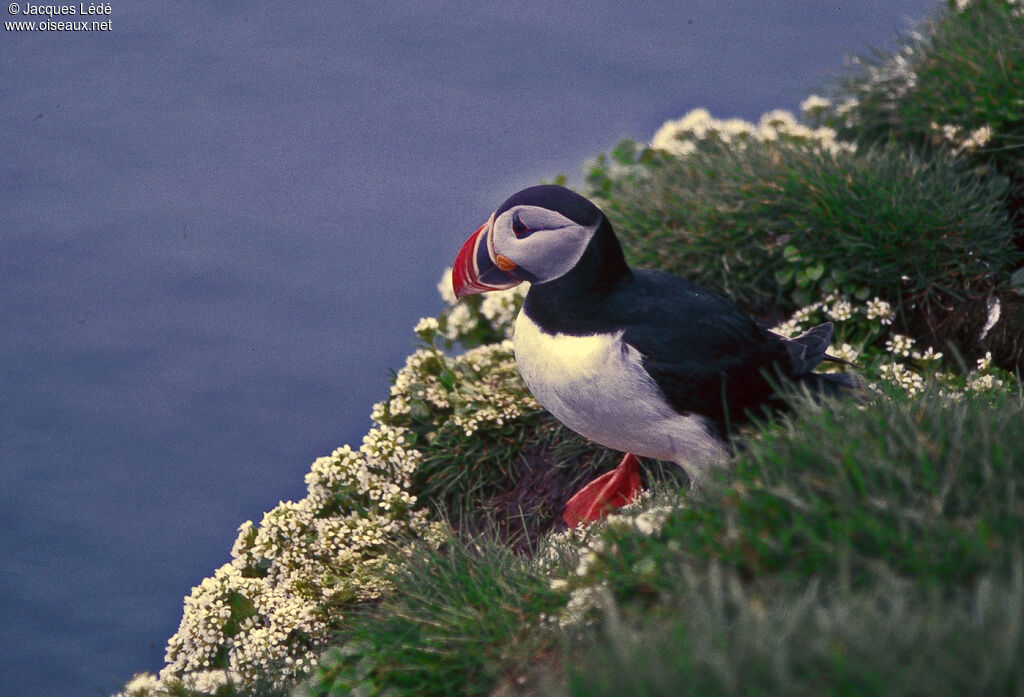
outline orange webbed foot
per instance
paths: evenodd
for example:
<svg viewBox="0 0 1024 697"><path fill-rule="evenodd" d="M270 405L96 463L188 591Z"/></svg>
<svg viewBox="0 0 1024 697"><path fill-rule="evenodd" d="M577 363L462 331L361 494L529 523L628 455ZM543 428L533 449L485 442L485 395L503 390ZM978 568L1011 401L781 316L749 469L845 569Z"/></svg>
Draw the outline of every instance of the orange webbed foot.
<svg viewBox="0 0 1024 697"><path fill-rule="evenodd" d="M598 477L589 483L569 500L563 513L563 519L570 528L585 522L591 522L602 518L610 511L632 502L643 488L639 473L639 460L632 453L627 453L615 469Z"/></svg>

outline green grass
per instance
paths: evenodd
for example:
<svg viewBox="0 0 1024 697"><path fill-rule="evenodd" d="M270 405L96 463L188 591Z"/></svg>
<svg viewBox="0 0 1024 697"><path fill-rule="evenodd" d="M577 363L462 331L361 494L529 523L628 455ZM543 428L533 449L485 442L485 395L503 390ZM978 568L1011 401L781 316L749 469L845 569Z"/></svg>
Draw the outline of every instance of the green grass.
<svg viewBox="0 0 1024 697"><path fill-rule="evenodd" d="M507 539L536 537L549 529L570 495L598 473L614 466L615 454L597 447L568 430L547 413L539 411L499 428L488 429L468 437L457 428L440 428L436 437L420 448L425 456L413 479L418 496L432 502L448 515L454 516L459 528L469 531L481 531L497 524Z"/></svg>
<svg viewBox="0 0 1024 697"><path fill-rule="evenodd" d="M914 302L941 302L962 296L965 287L981 287L997 276L1006 276L1014 261L1011 224L1005 208L1005 182L976 174L967 164L948 157L883 148L856 153L823 153L805 145L750 142L742 150L711 140L685 158L639 155L643 173L601 184L599 203L610 217L634 264L659 267L719 290L752 311L769 307L792 311L834 289L864 299L876 295L907 306Z"/></svg>
<svg viewBox="0 0 1024 697"><path fill-rule="evenodd" d="M606 695L739 694L847 694L892 695L1023 694L1022 631L1024 624L1024 398L1014 394L943 396L932 390L918 400L880 398L868 404L802 405L793 418L752 431L729 473L684 496L665 484L646 506L665 520L654 533L616 519L594 530L580 567L571 542L554 543L552 556L520 554L495 537L453 537L440 551L422 549L399 572L393 596L349 619L309 687L311 695L485 695L500 685L543 685L537 694ZM604 587L586 617L563 628L551 618L564 616L568 591L585 592ZM567 589L551 582L567 578Z"/></svg>
<svg viewBox="0 0 1024 697"><path fill-rule="evenodd" d="M1018 182L1024 177L1024 19L1017 4L1001 0L973 0L963 12L945 11L927 20L916 34L905 37L898 51L860 58L834 85L837 105L852 97L858 102L847 114L832 119L842 137L865 145L896 141L919 147L938 142L936 126L953 126L962 136L985 126L992 130L992 140L978 149L973 160L987 163Z"/></svg>
<svg viewBox="0 0 1024 697"><path fill-rule="evenodd" d="M767 429L737 461L734 474L692 496L672 513L658 536L639 535L628 526L610 527L587 574L606 583L614 602L594 610L598 625L579 634L572 652L568 695L764 694L769 695L897 695L1024 694L1024 444L1024 401L1017 395L956 401L931 393L919 400L882 401L867 408L806 409L784 429Z"/></svg>
<svg viewBox="0 0 1024 697"><path fill-rule="evenodd" d="M1011 579L984 576L974 590L953 592L951 597L919 591L893 578L880 578L867 589L828 589L819 584L785 583L752 587L729 572L680 576L672 604L663 608L662 616L630 615L575 646L566 695L596 697L715 695L816 696L949 695L1018 695L1024 693L1024 668L1021 663L1024 587L1019 560Z"/></svg>
<svg viewBox="0 0 1024 697"><path fill-rule="evenodd" d="M880 399L869 404L803 405L797 418L764 429L746 441L746 447L720 481L701 486L667 521L661 534L681 550L666 557L643 558L668 571L676 559L712 559L732 566L744 577L813 577L854 587L881 565L923 587L968 586L985 573L1008 573L1014 550L1024 550L1024 404L1018 395L949 397L932 390L918 398ZM606 560L604 568L620 596L637 594L631 570L639 564L651 542L626 533L620 541L612 531L608 542L618 550ZM670 593L673 577L659 573L657 590ZM615 585L620 575L626 585ZM643 543L634 553L633 542Z"/></svg>
<svg viewBox="0 0 1024 697"><path fill-rule="evenodd" d="M463 538L454 535L441 550L421 549L409 559L395 579L396 593L347 622L338 640L340 647L326 653L315 678L305 695L418 695L423 697L486 693L506 671L523 670L546 641L534 626L543 613L556 612L563 598L549 589L544 570L494 536Z"/></svg>

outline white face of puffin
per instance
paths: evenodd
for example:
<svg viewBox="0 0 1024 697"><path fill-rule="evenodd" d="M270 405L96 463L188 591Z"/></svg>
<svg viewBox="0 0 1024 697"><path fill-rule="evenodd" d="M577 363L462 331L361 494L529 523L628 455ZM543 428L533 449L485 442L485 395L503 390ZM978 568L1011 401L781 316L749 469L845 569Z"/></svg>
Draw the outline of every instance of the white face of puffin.
<svg viewBox="0 0 1024 697"><path fill-rule="evenodd" d="M571 270L581 258L597 227L584 227L557 212L541 207L521 205L504 212L495 219L491 233L493 249L497 260L499 255L513 262L519 268L510 270L515 276L518 269L523 280L539 283L556 279Z"/></svg>
<svg viewBox="0 0 1024 697"><path fill-rule="evenodd" d="M523 281L541 283L556 279L571 270L581 258L599 223L586 227L548 208L528 205L517 205L492 218L466 241L457 257L453 271L453 285L457 297L512 287Z"/></svg>

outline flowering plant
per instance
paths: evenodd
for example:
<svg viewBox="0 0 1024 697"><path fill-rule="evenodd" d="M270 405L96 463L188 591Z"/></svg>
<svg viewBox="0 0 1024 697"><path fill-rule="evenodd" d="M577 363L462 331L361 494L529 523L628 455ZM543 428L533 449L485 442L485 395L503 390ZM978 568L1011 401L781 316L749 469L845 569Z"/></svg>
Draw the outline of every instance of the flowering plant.
<svg viewBox="0 0 1024 697"><path fill-rule="evenodd" d="M1012 376L992 365L991 352L976 361L975 369L968 371L962 366L964 375L944 370L943 353L932 346L918 347L916 340L893 330L895 310L889 302L877 297L864 302L833 292L818 301L800 309L787 320L773 327L773 331L787 337L793 337L822 322L835 322L836 334L828 353L838 358L854 363L870 377L894 386L911 397L923 393L928 380L939 381L950 395L964 390L981 391L1001 388L1014 382ZM817 370L825 372L840 370L836 363L822 363Z"/></svg>
<svg viewBox="0 0 1024 697"><path fill-rule="evenodd" d="M310 672L333 627L350 603L378 598L390 589L389 580L413 539L437 545L443 538L442 525L417 499L413 478L424 459L422 448L449 432L468 438L540 409L516 373L511 344L507 339L477 347L452 358L439 345L510 335L523 291L495 293L463 314L451 293L450 269L438 286L448 306L440 318L423 318L414 329L422 343L394 378L388 399L373 406L373 426L357 450L346 445L314 461L306 478L307 496L299 501L282 502L257 523L243 522L231 552L232 560L196 586L185 600L180 628L168 641L165 667L158 676L139 674L120 692L122 697L155 697L183 689L211 693L224 683L244 687L261 681L283 686Z"/></svg>

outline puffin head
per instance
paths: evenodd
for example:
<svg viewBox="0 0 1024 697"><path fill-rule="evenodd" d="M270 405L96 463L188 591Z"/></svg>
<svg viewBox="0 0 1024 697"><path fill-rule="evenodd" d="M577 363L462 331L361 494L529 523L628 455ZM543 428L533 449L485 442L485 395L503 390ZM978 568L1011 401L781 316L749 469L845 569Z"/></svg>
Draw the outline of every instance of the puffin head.
<svg viewBox="0 0 1024 697"><path fill-rule="evenodd" d="M599 208L584 197L566 188L553 185L541 185L522 190L507 199L491 216L489 220L467 239L458 253L453 269L453 286L456 297L461 298L472 294L511 288L524 281L539 284L563 277L578 264L598 230L607 220Z"/></svg>

